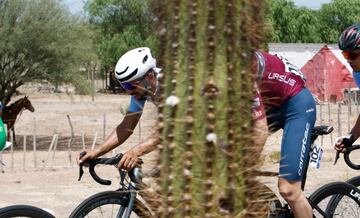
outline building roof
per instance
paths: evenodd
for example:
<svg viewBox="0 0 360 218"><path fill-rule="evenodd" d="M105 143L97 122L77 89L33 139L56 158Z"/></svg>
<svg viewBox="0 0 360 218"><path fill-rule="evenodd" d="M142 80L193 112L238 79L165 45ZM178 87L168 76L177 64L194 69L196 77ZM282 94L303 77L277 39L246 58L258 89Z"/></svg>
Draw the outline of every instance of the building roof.
<svg viewBox="0 0 360 218"><path fill-rule="evenodd" d="M326 44L322 43L318 44L314 43L269 43L269 52L273 54L275 53L285 57L295 64L297 67L302 68L306 63L309 60ZM340 50L337 44L329 44L328 47L333 53L346 67L351 73L352 71L350 66L342 55Z"/></svg>

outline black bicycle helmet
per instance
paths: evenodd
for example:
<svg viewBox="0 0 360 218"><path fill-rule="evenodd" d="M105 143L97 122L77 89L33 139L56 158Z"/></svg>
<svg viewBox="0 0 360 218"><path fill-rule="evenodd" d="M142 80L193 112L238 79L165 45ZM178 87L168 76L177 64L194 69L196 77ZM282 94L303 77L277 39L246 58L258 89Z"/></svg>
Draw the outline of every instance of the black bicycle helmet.
<svg viewBox="0 0 360 218"><path fill-rule="evenodd" d="M360 48L360 24L354 24L343 31L339 38L339 40L338 44L340 49L344 51L351 51Z"/></svg>

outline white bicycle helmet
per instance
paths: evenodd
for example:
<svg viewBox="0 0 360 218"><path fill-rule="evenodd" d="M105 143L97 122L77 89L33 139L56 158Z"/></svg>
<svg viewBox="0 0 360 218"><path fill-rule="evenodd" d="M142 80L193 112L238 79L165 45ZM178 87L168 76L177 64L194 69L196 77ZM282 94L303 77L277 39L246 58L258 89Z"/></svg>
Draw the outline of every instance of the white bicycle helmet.
<svg viewBox="0 0 360 218"><path fill-rule="evenodd" d="M139 48L133 49L127 52L121 56L116 65L115 70L115 77L120 83L129 82L133 81L145 75L150 69L154 69L155 73L159 71L159 68L156 68L156 59L152 56L150 48L146 47L141 47Z"/></svg>

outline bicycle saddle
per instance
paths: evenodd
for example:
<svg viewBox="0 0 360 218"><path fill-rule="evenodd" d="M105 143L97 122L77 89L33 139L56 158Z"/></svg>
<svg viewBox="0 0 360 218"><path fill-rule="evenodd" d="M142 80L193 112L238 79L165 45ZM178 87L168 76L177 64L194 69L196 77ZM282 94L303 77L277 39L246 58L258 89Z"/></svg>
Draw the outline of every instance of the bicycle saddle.
<svg viewBox="0 0 360 218"><path fill-rule="evenodd" d="M331 126L322 125L318 126L315 126L312 131L312 135L317 135L317 136L321 135L325 135L331 133L333 131L333 127Z"/></svg>

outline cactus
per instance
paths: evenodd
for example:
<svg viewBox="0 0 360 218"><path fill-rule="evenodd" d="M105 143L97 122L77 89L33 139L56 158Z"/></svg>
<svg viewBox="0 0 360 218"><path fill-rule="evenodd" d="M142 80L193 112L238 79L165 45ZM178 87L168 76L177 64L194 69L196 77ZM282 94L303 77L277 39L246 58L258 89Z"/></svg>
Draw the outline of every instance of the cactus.
<svg viewBox="0 0 360 218"><path fill-rule="evenodd" d="M251 68L253 49L260 46L263 27L264 1L260 0L175 0L169 1L153 0L153 10L155 14L160 44L158 60L163 69L160 84L162 95L159 107L158 129L161 135L160 156L158 162L159 176L158 183L160 204L156 208L157 217L258 217L258 211L254 211L253 202L258 195L253 172L260 156L259 149L254 149L253 144L251 109L253 94L253 73Z"/></svg>

